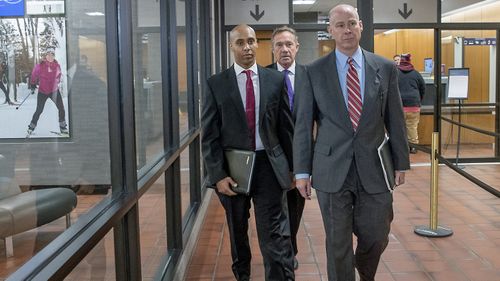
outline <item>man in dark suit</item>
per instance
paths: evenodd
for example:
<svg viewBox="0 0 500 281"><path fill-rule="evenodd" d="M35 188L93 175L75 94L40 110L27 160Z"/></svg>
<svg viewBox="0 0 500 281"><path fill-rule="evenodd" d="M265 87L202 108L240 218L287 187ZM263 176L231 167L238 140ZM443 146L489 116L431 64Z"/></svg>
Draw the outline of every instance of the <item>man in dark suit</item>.
<svg viewBox="0 0 500 281"><path fill-rule="evenodd" d="M238 25L230 33L230 47L236 63L228 69L209 78L207 90L203 95L202 118L202 151L209 184L215 185L217 194L225 210L230 235L233 272L237 280L249 280L251 271L251 254L248 235L248 223L251 200L253 201L258 239L264 262L266 280L294 280L293 261L293 252L290 238L286 231L287 226L282 223L286 218L286 192L291 186L291 173L289 162L290 156L286 155L282 145L290 142L289 136L293 127L283 82L283 77L279 72L256 65L256 50L258 46L254 30L246 25ZM256 151L256 159L249 196L237 194L230 187L236 184L228 174L223 151L230 148Z"/></svg>
<svg viewBox="0 0 500 281"><path fill-rule="evenodd" d="M312 171L312 179L322 214L326 235L326 243L328 280L354 281L356 267L362 281L374 280L381 254L387 246L391 220L393 219L392 194L386 185L376 148L383 142L385 131L389 135L395 174L396 185L404 184L404 171L409 169L408 148L402 107L398 87L397 68L393 62L361 49L359 45L362 29L362 24L356 11L352 6L343 4L335 7L329 13L329 32L335 40L336 48L330 54L317 60L307 67L312 89L297 96L296 103L297 116L302 116L295 122L294 147L294 169L297 187L304 197L310 198L312 185L308 177ZM317 124L317 137L314 144L312 134L314 120ZM357 247L353 254L352 237L353 232L357 237Z"/></svg>
<svg viewBox="0 0 500 281"><path fill-rule="evenodd" d="M295 58L299 48L298 36L295 30L287 26L283 26L274 30L271 37L274 57L276 62L268 66L269 67L284 73L285 83L289 100L289 105L292 112L293 121L296 119L296 113L293 109L294 105L294 100L296 93L309 89L307 86L308 80L305 66L296 63ZM294 251L294 269L298 269L298 261L296 257L298 252L297 241L297 235L305 204L305 198L301 196L294 183L292 183L292 189L287 192L288 213L292 244ZM290 151L289 155L292 155L292 147L283 147Z"/></svg>

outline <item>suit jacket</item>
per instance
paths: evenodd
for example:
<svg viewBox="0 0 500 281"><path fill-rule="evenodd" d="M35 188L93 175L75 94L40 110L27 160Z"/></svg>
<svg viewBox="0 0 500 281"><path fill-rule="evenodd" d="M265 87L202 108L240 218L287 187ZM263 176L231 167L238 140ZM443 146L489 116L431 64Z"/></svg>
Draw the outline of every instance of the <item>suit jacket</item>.
<svg viewBox="0 0 500 281"><path fill-rule="evenodd" d="M309 82L306 71L306 67L305 65L301 65L296 63L295 68L294 92L294 95L300 94L302 92L310 89ZM277 70L278 70L277 65L277 63L273 63L265 67ZM295 120L297 115L296 114L296 110L293 110L292 114L293 120Z"/></svg>
<svg viewBox="0 0 500 281"><path fill-rule="evenodd" d="M296 97L302 92L310 90L309 80L307 74L305 65L301 65L296 63L295 68L294 93L294 101ZM286 141L282 144L283 148L286 152L286 155L289 156L289 161L292 171L293 169L293 162L292 158L293 154L293 130L289 131L285 131L288 135L282 136ZM273 63L265 67L278 70L277 63ZM292 113L293 123L295 122L297 115L297 111L294 109ZM289 101L287 98L287 104L289 107ZM282 74L282 75L284 80L284 74Z"/></svg>
<svg viewBox="0 0 500 281"><path fill-rule="evenodd" d="M209 185L214 185L222 179L228 176L223 154L224 150L231 148L251 150L251 146L243 103L239 91L234 66L209 78L207 89L203 96L202 113L202 151L208 178ZM283 84L283 77L279 72L258 66L258 72L260 92L259 133L267 155L280 185L285 189L290 188L291 182L289 161L281 144L285 142L284 136L289 135L293 129L291 114L287 104L287 96Z"/></svg>
<svg viewBox="0 0 500 281"><path fill-rule="evenodd" d="M296 120L293 148L294 152L294 173L312 173L313 187L324 192L337 192L341 189L354 159L361 183L368 193L378 193L387 191L382 169L377 152L377 148L382 142L386 130L390 138L390 143L395 170L409 170L409 160L404 118L398 86L397 69L393 62L362 49L364 60L365 90L361 118L356 132L354 132L342 92L338 77L335 51L317 60L307 67L307 71L311 86L310 90L302 93L296 98L297 114L300 118ZM313 121L317 121L317 140L313 143L312 133Z"/></svg>

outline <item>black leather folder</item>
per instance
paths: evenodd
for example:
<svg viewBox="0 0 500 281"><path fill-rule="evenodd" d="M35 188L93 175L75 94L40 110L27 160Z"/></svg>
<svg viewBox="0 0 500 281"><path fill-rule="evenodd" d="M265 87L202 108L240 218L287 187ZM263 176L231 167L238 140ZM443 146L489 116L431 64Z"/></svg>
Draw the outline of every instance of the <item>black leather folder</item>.
<svg viewBox="0 0 500 281"><path fill-rule="evenodd" d="M384 139L378 148L378 154L382 168L384 177L388 190L392 192L395 187L395 174L393 162L391 149L388 135L385 135Z"/></svg>
<svg viewBox="0 0 500 281"><path fill-rule="evenodd" d="M251 181L254 167L255 159L255 151L250 151L234 149L226 149L224 153L225 158L229 175L238 185L232 187L232 190L237 193L247 195L250 193Z"/></svg>

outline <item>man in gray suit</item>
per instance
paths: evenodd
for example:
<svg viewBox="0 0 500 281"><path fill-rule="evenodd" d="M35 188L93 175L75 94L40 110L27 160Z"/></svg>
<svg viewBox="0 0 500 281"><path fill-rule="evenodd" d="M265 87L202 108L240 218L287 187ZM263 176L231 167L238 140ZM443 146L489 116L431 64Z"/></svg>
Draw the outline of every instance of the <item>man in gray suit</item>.
<svg viewBox="0 0 500 281"><path fill-rule="evenodd" d="M363 281L374 280L381 254L387 246L391 220L393 219L392 194L386 185L376 148L383 142L385 132L390 136L390 145L395 172L396 185L404 184L404 171L409 169L408 148L402 107L398 87L397 69L394 63L360 48L359 43L363 26L354 7L342 4L335 7L329 13L329 32L335 40L336 48L328 55L317 60L307 67L312 89L296 97L296 105L297 115L303 117L296 120L294 140L294 171L296 175L296 186L304 197L310 198L312 185L309 176L312 171L312 181L317 194L326 234L326 243L328 280L351 281L355 280L354 265ZM314 120L317 124L317 138L314 144L312 134ZM357 247L353 254L352 237L353 232L357 237Z"/></svg>
<svg viewBox="0 0 500 281"><path fill-rule="evenodd" d="M284 73L285 84L289 100L289 105L292 112L293 121L296 119L296 111L293 110L295 96L296 94L309 89L307 75L305 66L296 63L295 57L299 49L299 45L297 33L294 29L287 26L283 26L274 30L271 37L273 49L273 54L276 62L266 67L272 68ZM305 198L300 195L299 191L295 187L294 182L292 189L287 192L287 200L289 221L292 243L294 251L294 269L298 269L298 261L296 257L298 252L297 241L297 235L305 204ZM287 155L292 155L292 146L283 148L287 151L291 151ZM291 134L290 140L294 137ZM293 163L290 158L290 163Z"/></svg>
<svg viewBox="0 0 500 281"><path fill-rule="evenodd" d="M286 232L287 225L282 225L286 217L286 193L291 185L291 174L289 158L282 147L291 145L292 120L284 87L282 74L274 70L261 67L256 64L255 56L258 45L254 30L246 25L238 25L230 33L230 47L236 63L228 69L208 79L207 91L203 94L202 117L202 151L209 184L215 186L216 192L225 210L231 243L232 269L237 280L249 280L251 271L251 254L248 235L248 223L251 200L253 201L258 239L264 262L266 280L294 280L293 253L290 237ZM250 195L237 194L230 188L236 184L228 174L223 151L230 148L256 151L256 159L253 174Z"/></svg>

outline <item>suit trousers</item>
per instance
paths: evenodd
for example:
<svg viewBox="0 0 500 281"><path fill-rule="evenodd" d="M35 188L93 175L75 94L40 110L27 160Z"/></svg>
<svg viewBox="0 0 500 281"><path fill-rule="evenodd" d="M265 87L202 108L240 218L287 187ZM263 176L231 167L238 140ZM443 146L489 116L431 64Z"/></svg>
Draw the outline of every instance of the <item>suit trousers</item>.
<svg viewBox="0 0 500 281"><path fill-rule="evenodd" d="M305 204L305 198L301 196L299 191L295 188L288 191L287 194L288 212L290 225L291 239L295 257L298 252L297 239L297 235L301 220Z"/></svg>
<svg viewBox="0 0 500 281"><path fill-rule="evenodd" d="M354 265L357 268L361 281L369 281L374 280L380 258L388 243L388 237L391 223L393 219L392 194L388 192L373 194L366 193L361 183L357 170L353 161L343 186L339 192L329 193L317 190L317 196L324 223L326 237L327 269L329 281L355 281ZM353 232L357 238L357 246L353 254Z"/></svg>
<svg viewBox="0 0 500 281"><path fill-rule="evenodd" d="M237 280L247 280L251 272L251 252L248 235L248 222L250 215L250 199L253 203L259 246L263 257L265 272L265 280L272 281L294 280L293 253L291 241L286 229L283 225L284 218L287 218L286 197L286 190L282 189L278 182L265 152L257 151L253 175L250 195L227 196L216 192L225 210L229 230L232 260L233 260L232 269Z"/></svg>

